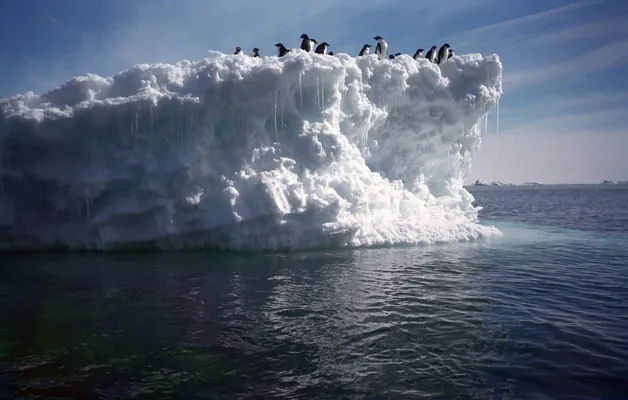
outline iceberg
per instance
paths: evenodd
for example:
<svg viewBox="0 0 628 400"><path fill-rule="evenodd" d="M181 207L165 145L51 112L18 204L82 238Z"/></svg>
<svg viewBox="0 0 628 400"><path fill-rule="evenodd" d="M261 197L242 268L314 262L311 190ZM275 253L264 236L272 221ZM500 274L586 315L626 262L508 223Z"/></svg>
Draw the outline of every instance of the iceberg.
<svg viewBox="0 0 628 400"><path fill-rule="evenodd" d="M511 183L505 183L501 181L491 181L489 182L478 179L473 183L473 186L515 186Z"/></svg>
<svg viewBox="0 0 628 400"><path fill-rule="evenodd" d="M403 55L391 60L378 60L376 56L322 55L294 50L284 57L257 58L213 52L205 60L134 66L109 78L88 73L43 94L26 93L0 100L0 250L34 249L109 250L140 248L167 250L202 248L241 250L294 250L321 247L349 247L424 244L475 240L501 234L495 227L478 224L478 208L463 183L487 125L487 111L496 106L502 93L502 65L498 56L474 54L453 57L441 65Z"/></svg>

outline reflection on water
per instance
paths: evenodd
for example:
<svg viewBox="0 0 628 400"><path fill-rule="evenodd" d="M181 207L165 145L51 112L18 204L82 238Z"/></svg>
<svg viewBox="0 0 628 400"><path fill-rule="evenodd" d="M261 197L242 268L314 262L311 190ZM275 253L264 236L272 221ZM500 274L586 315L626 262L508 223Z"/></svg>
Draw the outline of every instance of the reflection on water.
<svg viewBox="0 0 628 400"><path fill-rule="evenodd" d="M617 268L627 261L623 249L607 249L604 263L597 265L567 245L537 250L532 259L528 250L535 242L505 247L498 241L430 247L284 255L215 256L202 253L168 254L67 255L15 256L1 258L0 278L0 397L141 398L343 398L352 394L358 398L457 398L534 397L534 393L562 397L626 393L627 284L617 280ZM568 256L571 263L557 262Z"/></svg>

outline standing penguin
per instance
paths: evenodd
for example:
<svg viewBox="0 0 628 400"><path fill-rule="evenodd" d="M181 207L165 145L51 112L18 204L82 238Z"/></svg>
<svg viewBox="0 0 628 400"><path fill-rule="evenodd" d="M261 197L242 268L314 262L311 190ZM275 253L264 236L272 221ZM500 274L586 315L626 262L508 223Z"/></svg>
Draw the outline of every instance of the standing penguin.
<svg viewBox="0 0 628 400"><path fill-rule="evenodd" d="M242 51L241 47L236 47L236 52L235 50L234 55L241 55L243 54Z"/></svg>
<svg viewBox="0 0 628 400"><path fill-rule="evenodd" d="M417 60L423 56L422 53L425 50L421 48L418 48L413 57L416 61Z"/></svg>
<svg viewBox="0 0 628 400"><path fill-rule="evenodd" d="M451 46L447 43L446 43L439 49L438 54L437 60L438 64L439 64L443 62L447 59L448 54L448 50L450 47Z"/></svg>
<svg viewBox="0 0 628 400"><path fill-rule="evenodd" d="M315 50L315 45L319 43L314 38L310 38L311 45L310 46L311 52L314 48Z"/></svg>
<svg viewBox="0 0 628 400"><path fill-rule="evenodd" d="M380 60L382 60L386 57L387 53L388 45L386 41L380 36L377 36L373 38L378 41L375 52Z"/></svg>
<svg viewBox="0 0 628 400"><path fill-rule="evenodd" d="M436 58L436 52L437 46L432 46L430 50L427 53L425 57L426 58L431 62L434 63Z"/></svg>
<svg viewBox="0 0 628 400"><path fill-rule="evenodd" d="M315 53L320 54L326 54L329 46L330 46L327 42L323 42L317 46L315 50Z"/></svg>
<svg viewBox="0 0 628 400"><path fill-rule="evenodd" d="M260 57L259 53L259 49L258 48L254 48L251 55L253 57Z"/></svg>
<svg viewBox="0 0 628 400"><path fill-rule="evenodd" d="M365 44L364 45L360 51L359 54L359 56L362 56L369 55L370 51L371 44Z"/></svg>
<svg viewBox="0 0 628 400"><path fill-rule="evenodd" d="M451 48L449 48L449 54L447 58L447 59L452 58L455 54L454 55L454 50Z"/></svg>
<svg viewBox="0 0 628 400"><path fill-rule="evenodd" d="M276 43L275 45L278 49L278 57L281 57L287 54L290 50L286 48L285 47L282 43Z"/></svg>
<svg viewBox="0 0 628 400"><path fill-rule="evenodd" d="M303 34L299 37L303 39L300 46L300 49L310 52L312 47L312 43L310 39L307 34Z"/></svg>

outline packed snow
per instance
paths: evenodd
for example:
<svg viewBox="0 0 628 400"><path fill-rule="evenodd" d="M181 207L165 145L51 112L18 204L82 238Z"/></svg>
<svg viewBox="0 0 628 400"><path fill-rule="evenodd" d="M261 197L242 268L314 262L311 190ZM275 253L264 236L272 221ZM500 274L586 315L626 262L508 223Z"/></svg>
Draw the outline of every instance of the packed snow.
<svg viewBox="0 0 628 400"><path fill-rule="evenodd" d="M479 225L472 195L462 185L487 125L487 112L497 104L502 92L502 65L498 56L467 55L454 57L440 65L403 55L391 60L378 60L376 56L322 55L296 50L283 57L257 58L213 52L205 60L135 66L108 79L88 73L40 96L31 92L0 101L0 246L4 249L44 249L52 247L106 250L141 247L168 249L215 247L225 249L299 249L323 246L333 247L436 243L473 240L501 234L495 227Z"/></svg>

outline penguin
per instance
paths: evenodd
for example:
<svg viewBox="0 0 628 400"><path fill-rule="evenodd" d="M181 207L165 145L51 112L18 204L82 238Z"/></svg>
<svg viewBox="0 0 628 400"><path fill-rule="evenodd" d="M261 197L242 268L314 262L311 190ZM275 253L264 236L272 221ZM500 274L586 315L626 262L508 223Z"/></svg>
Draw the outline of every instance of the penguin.
<svg viewBox="0 0 628 400"><path fill-rule="evenodd" d="M311 52L314 48L315 50L315 45L319 43L313 38L310 38L311 45L310 46Z"/></svg>
<svg viewBox="0 0 628 400"><path fill-rule="evenodd" d="M315 50L315 53L320 54L326 54L329 46L330 46L327 42L323 42L317 46Z"/></svg>
<svg viewBox="0 0 628 400"><path fill-rule="evenodd" d="M365 44L364 45L360 51L359 54L359 56L362 56L369 55L370 51L371 44Z"/></svg>
<svg viewBox="0 0 628 400"><path fill-rule="evenodd" d="M259 53L259 49L258 48L254 48L252 53L251 56L254 57L260 57Z"/></svg>
<svg viewBox="0 0 628 400"><path fill-rule="evenodd" d="M328 55L333 56L334 54L334 52L329 52Z"/></svg>
<svg viewBox="0 0 628 400"><path fill-rule="evenodd" d="M242 51L241 47L236 47L236 52L235 50L234 55L241 55L243 54Z"/></svg>
<svg viewBox="0 0 628 400"><path fill-rule="evenodd" d="M312 41L308 36L307 34L303 34L299 37L303 39L299 48L305 51L310 52L312 48Z"/></svg>
<svg viewBox="0 0 628 400"><path fill-rule="evenodd" d="M377 54L379 59L382 60L386 57L387 53L388 45L381 36L377 36L373 38L378 41L378 43L376 47L375 54Z"/></svg>
<svg viewBox="0 0 628 400"><path fill-rule="evenodd" d="M396 54L391 54L389 55L389 59L392 59L390 60L394 59L402 54L403 53L394 53Z"/></svg>
<svg viewBox="0 0 628 400"><path fill-rule="evenodd" d="M420 58L422 58L422 52L425 50L421 48L418 48L413 57L416 61L417 60Z"/></svg>
<svg viewBox="0 0 628 400"><path fill-rule="evenodd" d="M449 48L449 53L447 59L448 59L452 58L455 54L454 55L454 50L451 48Z"/></svg>
<svg viewBox="0 0 628 400"><path fill-rule="evenodd" d="M278 57L282 57L287 54L290 50L285 48L285 46L281 43L276 43L275 45L278 49Z"/></svg>
<svg viewBox="0 0 628 400"><path fill-rule="evenodd" d="M447 43L446 43L442 46L441 46L438 52L437 63L439 64L443 62L447 59L446 57L448 54L448 50L450 47L451 46Z"/></svg>
<svg viewBox="0 0 628 400"><path fill-rule="evenodd" d="M435 61L436 52L437 46L432 46L430 50L427 53L425 57L426 58L431 62L434 63Z"/></svg>

